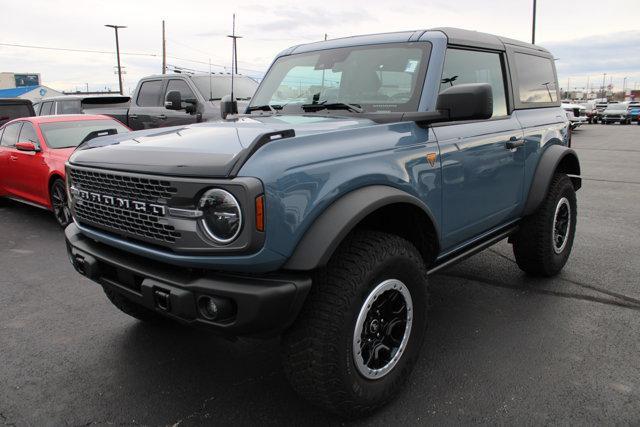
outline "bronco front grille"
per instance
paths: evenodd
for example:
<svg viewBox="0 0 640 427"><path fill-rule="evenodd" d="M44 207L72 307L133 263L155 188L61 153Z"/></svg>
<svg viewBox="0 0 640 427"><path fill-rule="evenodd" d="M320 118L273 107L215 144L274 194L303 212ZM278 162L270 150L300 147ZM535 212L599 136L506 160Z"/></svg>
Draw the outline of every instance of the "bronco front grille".
<svg viewBox="0 0 640 427"><path fill-rule="evenodd" d="M144 202L155 203L162 199L166 200L171 198L178 190L168 181L111 173L72 168L69 172L72 184L76 187L87 191Z"/></svg>
<svg viewBox="0 0 640 427"><path fill-rule="evenodd" d="M173 243L176 239L181 237L180 233L175 231L175 227L160 222L157 216L135 212L111 206L106 206L89 201L83 200L75 203L75 212L77 220L119 232L126 232L132 235L155 240L162 242Z"/></svg>

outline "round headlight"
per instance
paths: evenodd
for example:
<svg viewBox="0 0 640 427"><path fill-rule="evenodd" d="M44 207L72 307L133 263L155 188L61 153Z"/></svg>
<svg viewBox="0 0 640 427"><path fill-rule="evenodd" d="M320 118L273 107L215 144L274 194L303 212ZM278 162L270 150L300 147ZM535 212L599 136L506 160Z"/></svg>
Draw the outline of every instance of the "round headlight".
<svg viewBox="0 0 640 427"><path fill-rule="evenodd" d="M202 221L203 227L208 236L216 242L225 244L231 242L237 237L241 230L242 222L242 216L240 206L238 202L233 195L224 190L215 188L205 192L199 202L199 208L203 213Z"/></svg>

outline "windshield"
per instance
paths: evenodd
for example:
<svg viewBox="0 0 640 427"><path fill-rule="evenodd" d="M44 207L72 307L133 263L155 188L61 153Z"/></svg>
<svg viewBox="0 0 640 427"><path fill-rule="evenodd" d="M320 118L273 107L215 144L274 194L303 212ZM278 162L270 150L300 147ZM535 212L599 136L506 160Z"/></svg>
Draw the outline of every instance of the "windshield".
<svg viewBox="0 0 640 427"><path fill-rule="evenodd" d="M267 74L252 101L250 107L268 106L290 112L303 112L303 106L311 104L335 104L342 103L360 107L367 112L394 112L417 111L428 60L431 44L423 42L398 43L330 49L279 57Z"/></svg>
<svg viewBox="0 0 640 427"><path fill-rule="evenodd" d="M208 76L195 76L191 77L198 90L205 99L214 100L219 100L223 97L231 94L231 76L221 75L212 75L211 78ZM234 76L234 97L240 100L247 100L252 97L258 85L255 81L248 77L244 76Z"/></svg>
<svg viewBox="0 0 640 427"><path fill-rule="evenodd" d="M624 105L620 104L616 104L614 105L609 105L606 109L606 110L615 111L626 111L627 108Z"/></svg>
<svg viewBox="0 0 640 427"><path fill-rule="evenodd" d="M81 121L72 121L49 123L44 123L40 125L47 147L54 149L63 148L77 147L90 133L95 132L109 130L116 130L112 133L122 133L130 131L125 126L114 120L85 120Z"/></svg>

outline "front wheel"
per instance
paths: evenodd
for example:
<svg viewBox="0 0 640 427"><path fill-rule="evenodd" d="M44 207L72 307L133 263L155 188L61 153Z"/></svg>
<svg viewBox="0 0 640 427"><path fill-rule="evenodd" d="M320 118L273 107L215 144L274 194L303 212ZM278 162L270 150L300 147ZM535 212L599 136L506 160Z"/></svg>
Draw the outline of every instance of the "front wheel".
<svg viewBox="0 0 640 427"><path fill-rule="evenodd" d="M339 248L326 267L316 275L311 292L296 323L284 335L283 362L288 379L295 390L309 401L339 415L350 418L366 414L389 401L405 383L419 354L426 326L427 294L427 277L425 265L416 248L407 241L397 236L375 231L358 231L348 238Z"/></svg>
<svg viewBox="0 0 640 427"><path fill-rule="evenodd" d="M63 228L69 225L72 220L71 213L68 205L67 194L64 181L61 179L55 179L50 188L50 194L52 209L57 223Z"/></svg>
<svg viewBox="0 0 640 427"><path fill-rule="evenodd" d="M549 187L546 197L536 212L523 220L519 230L512 240L514 253L517 264L522 270L531 275L538 276L552 276L560 272L568 260L572 247L576 230L577 208L575 190L569 177L565 174L555 174Z"/></svg>

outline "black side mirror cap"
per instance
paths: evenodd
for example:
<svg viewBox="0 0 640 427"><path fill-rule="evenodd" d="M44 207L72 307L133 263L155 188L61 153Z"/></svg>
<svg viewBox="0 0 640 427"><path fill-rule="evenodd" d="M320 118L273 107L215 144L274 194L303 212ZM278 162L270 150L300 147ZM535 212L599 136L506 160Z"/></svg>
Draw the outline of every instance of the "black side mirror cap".
<svg viewBox="0 0 640 427"><path fill-rule="evenodd" d="M179 91L169 91L166 96L165 104L165 108L172 110L179 110L183 109L181 95Z"/></svg>
<svg viewBox="0 0 640 427"><path fill-rule="evenodd" d="M231 95L226 95L221 99L220 104L220 111L222 119L226 119L228 115L234 114L238 114L238 105L237 100L231 98Z"/></svg>
<svg viewBox="0 0 640 427"><path fill-rule="evenodd" d="M493 114L493 98L491 85L486 83L474 83L470 84L460 84L444 89L439 95L437 100L436 109L448 116L448 120L454 121L471 120L485 120L491 118Z"/></svg>

